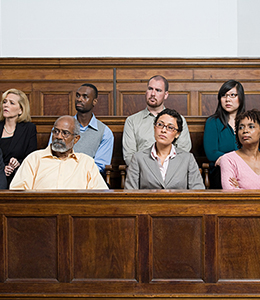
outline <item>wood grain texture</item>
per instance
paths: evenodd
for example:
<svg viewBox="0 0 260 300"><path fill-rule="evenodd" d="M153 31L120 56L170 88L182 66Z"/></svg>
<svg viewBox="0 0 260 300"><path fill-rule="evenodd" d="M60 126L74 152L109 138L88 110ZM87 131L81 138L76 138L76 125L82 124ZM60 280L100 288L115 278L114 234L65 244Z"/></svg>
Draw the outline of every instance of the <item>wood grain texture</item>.
<svg viewBox="0 0 260 300"><path fill-rule="evenodd" d="M107 191L25 191L26 192L0 190L0 214L2 220L0 242L4 249L1 253L1 265L6 271L1 270L0 285L0 299L8 299L37 299L43 297L47 299L93 298L97 299L112 298L116 299L125 298L137 299L151 297L161 299L176 297L203 299L208 298L225 299L229 296L235 299L259 299L259 237L260 193L254 190L229 192L225 191L197 191L153 190L125 191L121 190Z"/></svg>

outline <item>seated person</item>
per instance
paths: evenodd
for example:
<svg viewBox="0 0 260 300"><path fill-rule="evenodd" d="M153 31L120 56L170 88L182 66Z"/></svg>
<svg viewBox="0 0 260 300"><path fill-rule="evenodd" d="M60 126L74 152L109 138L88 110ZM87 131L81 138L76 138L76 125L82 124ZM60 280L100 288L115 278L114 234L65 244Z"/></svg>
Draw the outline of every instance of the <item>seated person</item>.
<svg viewBox="0 0 260 300"><path fill-rule="evenodd" d="M3 156L1 148L0 150L0 189L7 189L7 181L6 176L4 170L5 166L3 160Z"/></svg>
<svg viewBox="0 0 260 300"><path fill-rule="evenodd" d="M24 92L16 89L10 89L3 93L0 105L0 130L1 134L0 143L0 147L2 151L4 164L5 164L5 171L8 187L20 165L26 156L37 149L37 133L35 124L31 123L30 106L28 98Z"/></svg>
<svg viewBox="0 0 260 300"><path fill-rule="evenodd" d="M151 147L155 143L153 126L156 116L165 108L164 103L167 98L168 98L169 94L168 90L169 86L168 80L164 77L160 75L155 75L149 79L145 96L146 100L146 108L128 117L125 122L122 141L123 151L123 157L126 164L128 166L134 153ZM189 132L186 120L183 116L181 116L183 123L183 129L178 139L176 142L175 146L189 152L191 148L191 141Z"/></svg>
<svg viewBox="0 0 260 300"><path fill-rule="evenodd" d="M236 138L237 144L239 149L228 153L222 156L220 163L221 171L221 180L223 189L260 189L260 154L259 150L260 128L260 112L254 109L245 112L239 115L237 115L235 124Z"/></svg>
<svg viewBox="0 0 260 300"><path fill-rule="evenodd" d="M103 123L96 118L93 112L94 107L98 102L98 91L96 87L92 84L86 83L79 87L76 93L75 102L75 109L77 110L77 114L73 117L80 123L80 139L78 143L74 146L74 151L78 153L84 153L92 157L95 161L98 167L103 176L105 173L105 166L111 164L112 155L113 153L114 137L112 131ZM50 145L52 141L52 133L49 140Z"/></svg>
<svg viewBox="0 0 260 300"><path fill-rule="evenodd" d="M52 130L52 144L47 147L46 149L35 151L26 157L16 174L10 185L10 189L108 189L93 159L88 155L81 153L74 153L73 147L78 141L80 137L79 124L77 120L71 116L63 116L57 119Z"/></svg>
<svg viewBox="0 0 260 300"><path fill-rule="evenodd" d="M125 189L205 189L201 175L193 154L192 154L174 146L173 144L179 136L182 130L183 121L180 115L177 111L169 109L165 109L156 116L154 123L154 131L155 143L149 148L134 154L128 168L125 184Z"/></svg>

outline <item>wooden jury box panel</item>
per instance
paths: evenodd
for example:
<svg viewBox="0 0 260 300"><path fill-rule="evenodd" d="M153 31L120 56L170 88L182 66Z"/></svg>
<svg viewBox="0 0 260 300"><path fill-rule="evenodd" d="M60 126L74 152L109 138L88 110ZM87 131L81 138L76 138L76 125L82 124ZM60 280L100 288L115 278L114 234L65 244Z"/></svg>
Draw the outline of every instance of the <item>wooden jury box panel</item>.
<svg viewBox="0 0 260 300"><path fill-rule="evenodd" d="M260 198L257 191L250 191L246 193L195 191L137 191L86 192L82 191L38 192L25 193L6 191L1 191L0 196L0 213L1 217L0 232L1 247L0 252L0 298L6 296L32 296L44 294L50 297L55 295L64 296L86 295L93 297L119 297L123 295L129 297L156 295L164 297L188 294L190 297L223 295L227 294L246 297L257 294L259 290L260 272L259 264L260 238L259 230L260 226Z"/></svg>

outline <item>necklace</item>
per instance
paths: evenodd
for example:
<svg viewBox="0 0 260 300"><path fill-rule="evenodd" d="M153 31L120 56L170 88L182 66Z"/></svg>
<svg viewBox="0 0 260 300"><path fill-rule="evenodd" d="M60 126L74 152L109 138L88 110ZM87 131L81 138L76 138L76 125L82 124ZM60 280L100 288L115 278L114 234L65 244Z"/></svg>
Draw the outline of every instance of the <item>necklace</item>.
<svg viewBox="0 0 260 300"><path fill-rule="evenodd" d="M12 135L14 133L15 129L11 132L8 132L4 124L4 128L7 134Z"/></svg>

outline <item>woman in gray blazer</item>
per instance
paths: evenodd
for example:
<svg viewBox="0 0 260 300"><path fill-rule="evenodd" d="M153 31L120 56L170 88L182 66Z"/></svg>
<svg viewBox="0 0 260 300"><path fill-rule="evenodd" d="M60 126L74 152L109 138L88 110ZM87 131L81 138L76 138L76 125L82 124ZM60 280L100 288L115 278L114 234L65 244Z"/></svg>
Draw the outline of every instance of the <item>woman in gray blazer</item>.
<svg viewBox="0 0 260 300"><path fill-rule="evenodd" d="M173 144L179 136L182 130L182 119L177 111L169 109L165 109L158 114L155 120L154 125L155 144L151 147L143 151L138 152L133 155L131 162L128 168L125 184L125 189L205 189L201 175L193 154L190 153L175 147Z"/></svg>

